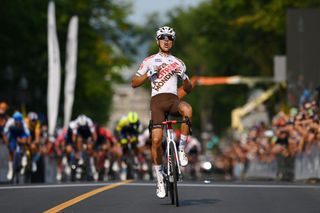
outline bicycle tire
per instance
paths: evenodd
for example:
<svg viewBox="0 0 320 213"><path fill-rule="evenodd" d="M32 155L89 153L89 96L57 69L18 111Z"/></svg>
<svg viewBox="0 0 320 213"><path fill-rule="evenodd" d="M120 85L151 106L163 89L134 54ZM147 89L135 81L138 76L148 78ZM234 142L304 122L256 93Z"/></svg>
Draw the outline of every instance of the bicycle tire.
<svg viewBox="0 0 320 213"><path fill-rule="evenodd" d="M172 184L173 192L172 196L175 201L176 207L180 206L179 205L178 193L177 182L178 177L177 164L176 160L177 156L175 156L175 149L174 144L171 143L170 146L171 163L171 167L173 176L173 182Z"/></svg>
<svg viewBox="0 0 320 213"><path fill-rule="evenodd" d="M169 197L172 205L174 204L174 197L173 184L170 180L170 177L168 176L166 176L166 192L167 196L169 193ZM168 159L172 159L171 154L172 153L166 153L169 155L165 158L169 160L167 161L172 161ZM171 165L170 167L170 165L172 164L169 164L169 168L168 168L165 166L166 169L164 170L169 171L169 169L172 175Z"/></svg>

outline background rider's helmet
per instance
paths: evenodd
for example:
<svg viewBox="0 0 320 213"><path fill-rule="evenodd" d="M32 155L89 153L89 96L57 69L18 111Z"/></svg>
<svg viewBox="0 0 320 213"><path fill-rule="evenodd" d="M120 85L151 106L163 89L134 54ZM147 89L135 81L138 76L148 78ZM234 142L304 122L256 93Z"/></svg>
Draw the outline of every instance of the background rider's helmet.
<svg viewBox="0 0 320 213"><path fill-rule="evenodd" d="M79 115L77 119L77 123L81 126L85 126L87 123L87 117L84 115Z"/></svg>
<svg viewBox="0 0 320 213"><path fill-rule="evenodd" d="M14 120L14 121L18 122L22 122L23 118L22 114L20 112L16 111L17 112L14 112L13 116L12 116Z"/></svg>
<svg viewBox="0 0 320 213"><path fill-rule="evenodd" d="M175 40L176 34L174 30L173 29L173 28L166 26L162 26L164 27L161 27L157 30L156 35L156 39L158 40L161 36L166 35L172 36L173 40Z"/></svg>
<svg viewBox="0 0 320 213"><path fill-rule="evenodd" d="M32 121L34 121L38 120L38 116L37 113L33 112L29 112L28 115L28 119Z"/></svg>
<svg viewBox="0 0 320 213"><path fill-rule="evenodd" d="M127 116L128 118L129 123L132 124L136 124L139 120L137 112L129 112Z"/></svg>

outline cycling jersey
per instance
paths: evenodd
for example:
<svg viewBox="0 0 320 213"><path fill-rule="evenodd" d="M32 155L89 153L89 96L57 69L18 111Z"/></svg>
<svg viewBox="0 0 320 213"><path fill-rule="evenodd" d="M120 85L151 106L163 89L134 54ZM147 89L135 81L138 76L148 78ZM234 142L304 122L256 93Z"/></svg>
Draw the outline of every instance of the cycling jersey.
<svg viewBox="0 0 320 213"><path fill-rule="evenodd" d="M128 137L132 137L132 136L136 137L139 135L140 121L136 122L135 124L131 124L126 116L124 116L119 120L117 125L116 128L116 132L118 135L119 140L123 139L127 139Z"/></svg>
<svg viewBox="0 0 320 213"><path fill-rule="evenodd" d="M27 119L26 117L25 122L30 132L32 139L33 140L37 139L36 138L36 135L39 135L40 137L41 129L41 125L40 121L38 121L32 122L28 117Z"/></svg>
<svg viewBox="0 0 320 213"><path fill-rule="evenodd" d="M30 132L26 125L24 121L22 121L20 125L16 125L15 120L12 118L10 118L7 122L4 129L4 133L7 137L9 141L9 147L10 151L14 151L16 147L17 139L20 138L27 138L30 136Z"/></svg>
<svg viewBox="0 0 320 213"><path fill-rule="evenodd" d="M85 139L87 139L92 136L95 132L95 128L92 120L88 117L86 117L85 120L85 125L81 125L80 121L77 118L74 122L70 122L69 128L70 127L72 129L72 133L76 135L78 135Z"/></svg>
<svg viewBox="0 0 320 213"><path fill-rule="evenodd" d="M178 75L174 72L179 69L182 73L186 71L186 67L182 60L177 58L172 55L169 55L161 53L156 54L145 58L140 66L138 71L136 73L137 76L141 76L145 74L148 70L153 69L158 71L157 79L151 83L152 90L151 97L161 93L171 93L177 95L177 79Z"/></svg>

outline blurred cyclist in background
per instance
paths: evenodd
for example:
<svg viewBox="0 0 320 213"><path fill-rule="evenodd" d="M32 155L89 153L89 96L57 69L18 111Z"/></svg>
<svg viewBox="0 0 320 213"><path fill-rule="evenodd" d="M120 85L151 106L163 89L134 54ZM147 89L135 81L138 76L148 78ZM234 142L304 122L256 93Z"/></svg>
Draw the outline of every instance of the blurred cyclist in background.
<svg viewBox="0 0 320 213"><path fill-rule="evenodd" d="M133 142L131 143L137 142L137 138L139 134L140 122L137 112L129 112L127 115L122 117L118 122L116 127L116 131L119 142L123 145L127 144L129 142Z"/></svg>
<svg viewBox="0 0 320 213"><path fill-rule="evenodd" d="M131 149L134 153L133 159L135 166L138 162L137 158L138 154L138 147L137 149L138 138L140 130L140 125L141 125L137 112L129 112L127 115L122 117L118 122L116 126L115 132L119 142L122 148L123 162L124 160L127 165L131 159L127 159L131 157ZM128 178L133 178L131 174L127 174ZM134 165L130 165L128 166L132 166Z"/></svg>
<svg viewBox="0 0 320 213"><path fill-rule="evenodd" d="M5 142L6 140L9 152L8 170L7 177L8 180L12 180L13 176L13 162L14 156L17 151L21 152L23 147L25 147L29 145L31 137L30 136L30 132L25 123L23 119L23 115L19 112L17 110L7 122L4 129L5 138ZM20 165L19 167L14 169L20 169ZM16 162L18 163L20 164L20 162Z"/></svg>
<svg viewBox="0 0 320 213"><path fill-rule="evenodd" d="M94 143L95 143L97 139L97 135L94 124L92 120L92 119L87 116L82 114L77 117L74 124L72 131L73 135L71 140L75 141L78 156L76 157L79 159L78 164L85 164L86 170L87 179L91 179L91 176L97 179L98 175L96 171L93 155L93 151Z"/></svg>
<svg viewBox="0 0 320 213"><path fill-rule="evenodd" d="M119 151L120 146L118 145L117 140L114 136L111 131L106 128L96 124L95 126L97 134L97 140L95 144L94 149L95 154L94 154L96 165L97 171L99 175L98 181L99 180L101 181L105 180L105 174L107 170L107 175L106 179L115 179L115 174L113 170L112 169L114 163L117 163L121 156L121 151Z"/></svg>
<svg viewBox="0 0 320 213"><path fill-rule="evenodd" d="M40 159L41 155L40 154L40 144L41 128L41 124L39 119L37 113L33 112L29 112L27 117L25 120L26 125L30 132L31 139L30 148L32 159L32 172L36 172L37 170L37 164Z"/></svg>

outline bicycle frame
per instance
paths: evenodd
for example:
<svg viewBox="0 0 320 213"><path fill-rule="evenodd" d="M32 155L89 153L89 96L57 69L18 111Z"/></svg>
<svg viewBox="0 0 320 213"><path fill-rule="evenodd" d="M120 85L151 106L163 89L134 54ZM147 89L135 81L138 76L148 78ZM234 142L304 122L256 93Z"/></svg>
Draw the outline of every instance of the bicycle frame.
<svg viewBox="0 0 320 213"><path fill-rule="evenodd" d="M172 126L173 123L176 123L176 121L166 121L162 123L166 126L166 133L167 143L166 148L167 166L167 174L166 174L169 179L170 182L173 182L173 177L172 170L170 169L172 165L172 161L175 160L176 162L177 167L178 171L178 175L181 176L182 172L181 171L180 165L181 166L178 158L178 154L176 144L174 140L174 134ZM170 144L173 144L174 150L174 155L176 156L171 156L171 159L170 156Z"/></svg>

